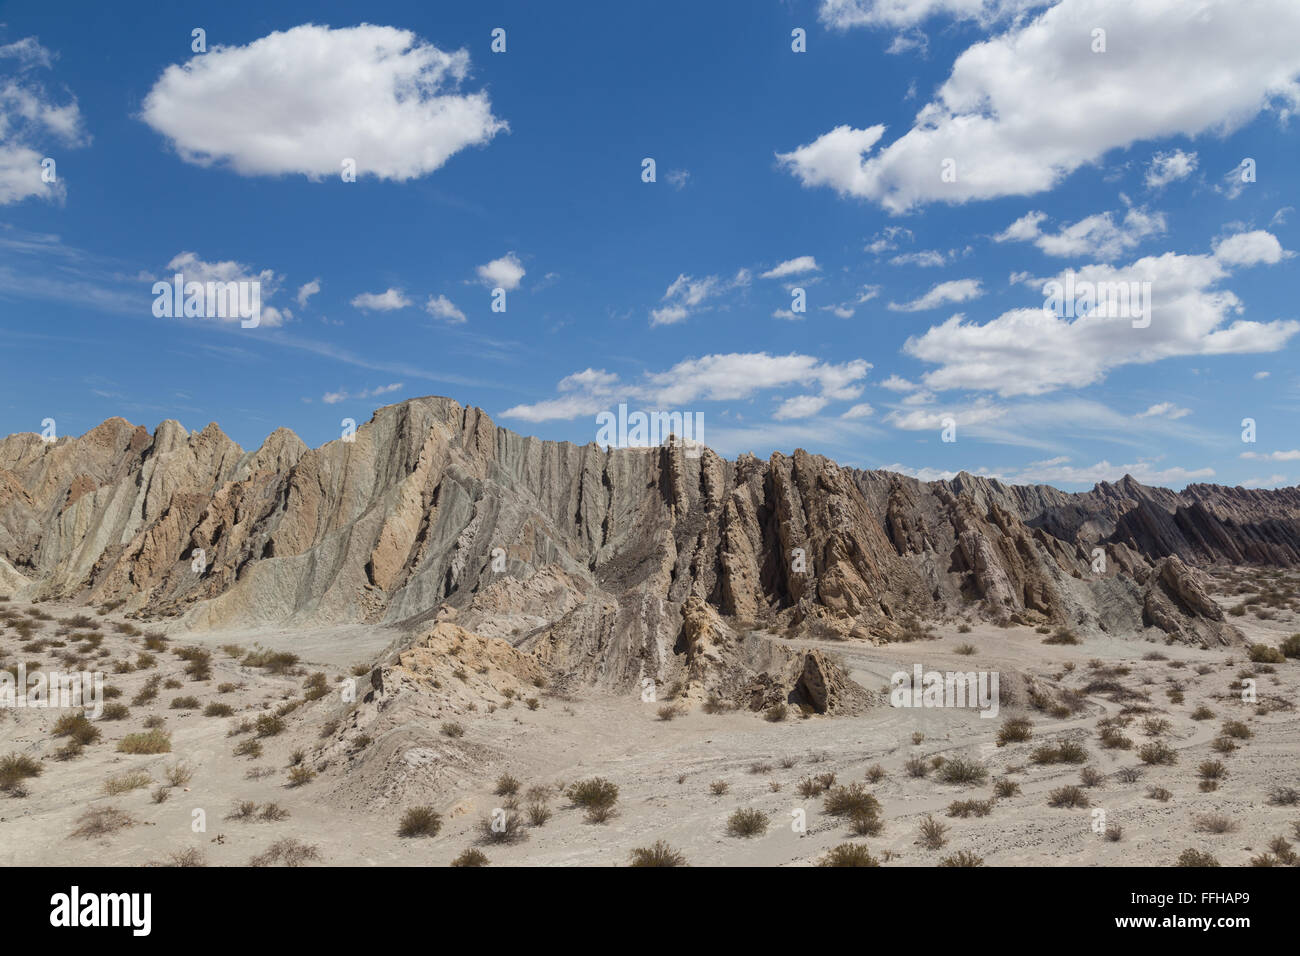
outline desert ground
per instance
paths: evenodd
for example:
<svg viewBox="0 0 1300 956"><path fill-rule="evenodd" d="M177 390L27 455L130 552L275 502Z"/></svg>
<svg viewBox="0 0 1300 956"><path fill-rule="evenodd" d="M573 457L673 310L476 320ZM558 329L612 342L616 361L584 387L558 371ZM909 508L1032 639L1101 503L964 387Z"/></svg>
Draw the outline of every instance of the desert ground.
<svg viewBox="0 0 1300 956"><path fill-rule="evenodd" d="M13 708L0 712L0 863L7 865L447 865L476 849L492 865L628 865L635 850L663 841L689 866L816 866L846 843L880 865L1092 866L1209 863L1231 866L1295 864L1291 846L1300 836L1300 727L1295 708L1300 662L1237 646L1205 649L1156 639L1157 631L1125 637L957 621L932 624L931 639L897 644L805 640L764 632L758 638L825 650L874 701L859 713L845 716L763 713L672 700L670 687L652 701L515 678L505 642L465 641L430 651L443 669L421 676L397 665L397 655L423 634L352 626L310 631L188 632L126 619L112 609L0 601L0 668L103 670L109 699L99 719L77 722L78 709ZM1215 596L1251 643L1275 648L1300 627L1300 573L1239 568L1214 572ZM917 663L927 670L998 672L1004 701L993 719L973 709L890 707L890 676ZM612 808L600 809L572 787L595 777L618 787ZM165 753L122 752L123 739L152 731ZM403 820L413 808L428 808L423 833L401 835ZM1243 700L1242 678L1256 681L1255 701Z"/></svg>

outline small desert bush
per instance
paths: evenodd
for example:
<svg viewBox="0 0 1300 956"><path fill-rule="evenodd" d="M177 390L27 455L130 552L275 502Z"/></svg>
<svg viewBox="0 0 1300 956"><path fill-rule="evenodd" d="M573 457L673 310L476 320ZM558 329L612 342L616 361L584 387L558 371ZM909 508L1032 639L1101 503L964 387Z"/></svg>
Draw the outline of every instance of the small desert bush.
<svg viewBox="0 0 1300 956"><path fill-rule="evenodd" d="M733 836L747 838L764 834L769 826L769 818L767 814L757 809L751 808L741 808L732 813L727 822L727 833Z"/></svg>
<svg viewBox="0 0 1300 956"><path fill-rule="evenodd" d="M489 862L487 856L481 851L477 849L471 848L466 850L453 860L450 865L454 867L480 867L487 866Z"/></svg>
<svg viewBox="0 0 1300 956"><path fill-rule="evenodd" d="M939 849L946 844L947 825L928 815L920 822L920 835L918 841L924 848L931 850Z"/></svg>
<svg viewBox="0 0 1300 956"><path fill-rule="evenodd" d="M164 775L171 787L182 787L193 779L193 768L182 760L167 766L164 770Z"/></svg>
<svg viewBox="0 0 1300 956"><path fill-rule="evenodd" d="M517 811L505 809L499 809L480 820L479 829L482 837L485 841L495 843L512 843L524 838L525 834L522 817Z"/></svg>
<svg viewBox="0 0 1300 956"><path fill-rule="evenodd" d="M449 721L441 723L441 732L446 736L453 738L458 738L464 736L465 731L462 725L458 723Z"/></svg>
<svg viewBox="0 0 1300 956"><path fill-rule="evenodd" d="M1010 743L1024 742L1030 739L1032 735L1032 723L1025 717L1015 717L1006 719L999 729L997 737L997 745L1000 747Z"/></svg>
<svg viewBox="0 0 1300 956"><path fill-rule="evenodd" d="M720 796L726 794L729 790L729 783L723 780L715 780L709 785L710 793L716 796Z"/></svg>
<svg viewBox="0 0 1300 956"><path fill-rule="evenodd" d="M976 761L963 757L958 757L947 761L939 768L938 775L941 781L945 783L961 785L971 785L982 784L987 781L989 773L986 767Z"/></svg>
<svg viewBox="0 0 1300 956"><path fill-rule="evenodd" d="M1254 734L1247 725L1242 721L1230 720L1224 722L1221 732L1223 736L1236 739L1250 739Z"/></svg>
<svg viewBox="0 0 1300 956"><path fill-rule="evenodd" d="M130 754L152 754L169 753L171 749L171 741L170 734L156 729L127 735L118 743L117 751Z"/></svg>
<svg viewBox="0 0 1300 956"><path fill-rule="evenodd" d="M854 783L847 786L838 786L828 791L823 802L824 813L837 816L865 814L874 816L880 814L881 808L878 799L866 791L863 785Z"/></svg>
<svg viewBox="0 0 1300 956"><path fill-rule="evenodd" d="M1056 808L1063 808L1086 807L1090 805L1089 799L1081 787L1070 785L1052 790L1049 795L1048 806Z"/></svg>
<svg viewBox="0 0 1300 956"><path fill-rule="evenodd" d="M264 669L270 673L279 674L285 673L298 663L297 655L287 652L274 652L266 650L255 650L248 653L241 662L246 666Z"/></svg>
<svg viewBox="0 0 1300 956"><path fill-rule="evenodd" d="M1017 782L1005 779L999 779L994 784L995 797L1005 799L1021 793L1021 787Z"/></svg>
<svg viewBox="0 0 1300 956"><path fill-rule="evenodd" d="M1086 762L1088 755L1086 749L1076 742L1066 740L1053 745L1049 744L1041 745L1032 751L1029 758L1032 763L1039 764L1045 764L1066 763L1079 764Z"/></svg>
<svg viewBox="0 0 1300 956"><path fill-rule="evenodd" d="M124 772L111 777L105 782L104 791L107 795L114 796L147 786L153 781L148 773L142 770Z"/></svg>
<svg viewBox="0 0 1300 956"><path fill-rule="evenodd" d="M286 725L283 719L277 715L263 714L257 717L254 724L254 729L257 737L262 738L278 735L284 731Z"/></svg>
<svg viewBox="0 0 1300 956"><path fill-rule="evenodd" d="M262 755L263 751L262 745L255 739L250 738L241 742L234 748L233 753L236 756L246 756L252 759L257 759Z"/></svg>
<svg viewBox="0 0 1300 956"><path fill-rule="evenodd" d="M1249 660L1254 663L1271 664L1285 663L1286 655L1279 649L1268 645L1256 643L1249 646L1248 651Z"/></svg>
<svg viewBox="0 0 1300 956"><path fill-rule="evenodd" d="M905 762L904 767L905 771L912 777L919 778L925 777L930 768L930 764L923 759L918 757L911 757Z"/></svg>
<svg viewBox="0 0 1300 956"><path fill-rule="evenodd" d="M204 707L203 715L207 717L227 717L232 715L234 711L232 706L223 702L211 702Z"/></svg>
<svg viewBox="0 0 1300 956"><path fill-rule="evenodd" d="M605 822L613 812L618 797L619 789L615 784L602 778L596 777L570 785L566 794L576 806L583 808L590 822Z"/></svg>
<svg viewBox="0 0 1300 956"><path fill-rule="evenodd" d="M1062 627L1056 629L1052 636L1045 638L1042 643L1052 645L1078 645L1081 641L1074 632L1067 628Z"/></svg>
<svg viewBox="0 0 1300 956"><path fill-rule="evenodd" d="M65 714L57 720L52 732L55 737L69 737L74 741L83 746L95 742L100 736L100 731L85 715L84 711L76 714Z"/></svg>
<svg viewBox="0 0 1300 956"><path fill-rule="evenodd" d="M318 846L306 844L292 838L285 838L275 842L265 852L250 859L248 865L252 867L263 867L280 863L288 867L296 867L321 859Z"/></svg>
<svg viewBox="0 0 1300 956"><path fill-rule="evenodd" d="M78 827L72 831L71 836L86 839L108 836L123 828L135 825L136 821L126 813L114 807L95 807L87 810L77 819Z"/></svg>
<svg viewBox="0 0 1300 956"><path fill-rule="evenodd" d="M1197 831L1215 834L1223 834L1236 831L1239 827L1232 819L1221 813L1198 814L1192 820Z"/></svg>
<svg viewBox="0 0 1300 956"><path fill-rule="evenodd" d="M629 865L635 867L678 867L687 865L684 855L665 842L661 840L655 842L652 846L633 849L630 855L631 860Z"/></svg>
<svg viewBox="0 0 1300 956"><path fill-rule="evenodd" d="M1215 760L1208 760L1202 762L1198 767L1198 775L1205 780L1221 780L1227 776L1227 770L1225 766L1221 761Z"/></svg>
<svg viewBox="0 0 1300 956"><path fill-rule="evenodd" d="M1200 705L1191 713L1191 719L1199 721L1204 720L1215 718L1215 713L1208 706Z"/></svg>
<svg viewBox="0 0 1300 956"><path fill-rule="evenodd" d="M994 800L982 800L955 801L948 806L947 813L948 817L955 817L966 818L971 816L982 817L986 816L994 809Z"/></svg>
<svg viewBox="0 0 1300 956"><path fill-rule="evenodd" d="M1101 771L1094 767L1089 766L1083 768L1080 772L1080 780L1084 787L1095 787L1099 785L1103 782L1105 776Z"/></svg>
<svg viewBox="0 0 1300 956"><path fill-rule="evenodd" d="M22 782L27 779L39 776L43 769L39 763L25 754L12 753L0 758L0 791L11 792L21 790Z"/></svg>
<svg viewBox="0 0 1300 956"><path fill-rule="evenodd" d="M978 867L983 865L983 858L967 850L963 850L942 859L938 865L942 867Z"/></svg>
<svg viewBox="0 0 1300 956"><path fill-rule="evenodd" d="M190 696L175 697L170 704L171 709L184 709L189 710L200 708L200 702L196 697Z"/></svg>
<svg viewBox="0 0 1300 956"><path fill-rule="evenodd" d="M400 837L429 837L436 836L442 827L442 818L431 806L420 806L407 809L402 818L398 832Z"/></svg>
<svg viewBox="0 0 1300 956"><path fill-rule="evenodd" d="M1177 752L1162 741L1154 741L1142 746L1138 751L1138 757L1145 763L1151 765L1174 765L1177 761Z"/></svg>
<svg viewBox="0 0 1300 956"><path fill-rule="evenodd" d="M102 707L100 720L108 721L121 720L129 717L129 710L127 706L119 702L109 702Z"/></svg>
<svg viewBox="0 0 1300 956"><path fill-rule="evenodd" d="M830 849L818 864L819 867L878 867L880 863L864 844L844 843Z"/></svg>
<svg viewBox="0 0 1300 956"><path fill-rule="evenodd" d="M315 772L304 766L292 766L289 771L287 785L292 788L302 786L311 781L316 776Z"/></svg>

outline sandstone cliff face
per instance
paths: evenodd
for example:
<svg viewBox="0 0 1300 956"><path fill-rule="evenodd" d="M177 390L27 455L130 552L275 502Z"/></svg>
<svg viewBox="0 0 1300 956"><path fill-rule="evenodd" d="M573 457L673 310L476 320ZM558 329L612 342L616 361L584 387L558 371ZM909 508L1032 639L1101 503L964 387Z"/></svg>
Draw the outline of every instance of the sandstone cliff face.
<svg viewBox="0 0 1300 956"><path fill-rule="evenodd" d="M883 472L859 472L807 453L725 461L710 451L691 458L679 447L615 450L540 441L497 428L483 412L442 398L421 398L381 409L347 441L310 449L283 429L246 454L214 425L194 434L166 421L154 433L114 418L82 436L46 444L33 434L0 440L0 589L30 597L119 602L142 617L174 619L191 627L366 622L423 625L444 605L458 612L457 626L523 650L565 679L614 687L635 686L645 679L686 682L688 694L735 694L763 666L783 674L816 709L843 695L829 665L753 636L756 626L853 639L890 639L916 619L978 615L1135 633L1152 626L1187 641L1233 640L1236 634L1195 579L1193 567L1215 562L1300 563L1300 489L1267 492L1194 485L1179 494L1126 481L1074 496L1046 487L1013 487L963 474L948 482L925 483Z"/></svg>

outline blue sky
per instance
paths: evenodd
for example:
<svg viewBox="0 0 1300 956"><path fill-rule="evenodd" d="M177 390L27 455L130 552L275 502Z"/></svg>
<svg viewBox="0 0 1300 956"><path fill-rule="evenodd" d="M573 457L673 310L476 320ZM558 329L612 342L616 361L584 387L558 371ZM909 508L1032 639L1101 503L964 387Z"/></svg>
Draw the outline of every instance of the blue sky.
<svg viewBox="0 0 1300 956"><path fill-rule="evenodd" d="M727 456L804 448L862 468L889 467L929 478L964 470L1076 489L1129 474L1155 484L1295 485L1300 469L1296 227L1300 8L1290 0L1188 3L1093 0L826 0L547 4L507 3L175 4L162 11L5 2L0 14L0 432L39 431L44 418L75 435L116 414L151 428L170 417L195 430L212 421L248 449L283 424L314 445L339 437L342 418L364 421L378 405L434 393L485 408L500 425L546 438L594 441L597 412L615 407L704 413L706 443ZM259 281L263 323L154 316L152 285L182 270L190 278ZM1147 315L1045 313L1044 283L1070 272L1082 283L1150 283ZM191 51L193 29L205 30L206 53ZM339 175L343 159L356 159L356 182ZM1244 418L1255 419L1257 441L1242 442ZM491 51L493 29L505 29L505 52ZM505 289L505 312L492 311L493 288ZM793 29L806 31L806 52L793 51ZM44 158L55 160L54 182L40 179ZM643 182L644 158L655 159L655 182Z"/></svg>

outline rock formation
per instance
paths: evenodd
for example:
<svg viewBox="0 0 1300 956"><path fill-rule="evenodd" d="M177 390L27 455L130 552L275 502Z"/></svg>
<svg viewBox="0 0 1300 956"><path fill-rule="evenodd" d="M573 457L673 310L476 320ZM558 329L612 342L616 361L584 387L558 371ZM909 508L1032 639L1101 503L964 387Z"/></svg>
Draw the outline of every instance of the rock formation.
<svg viewBox="0 0 1300 956"><path fill-rule="evenodd" d="M753 683L756 674L780 675L780 692L819 711L849 696L832 662L772 640L772 634L889 641L924 619L982 618L1139 634L1151 626L1183 642L1238 640L1194 570L1210 564L1300 564L1300 488L1263 491L1194 484L1179 494L1126 479L1078 495L969 476L929 483L886 472L852 470L806 452L727 461L708 450L692 458L680 446L618 450L541 441L498 428L482 411L432 396L382 408L350 438L311 449L283 428L248 454L213 425L191 435L173 421L150 432L116 417L79 437L46 443L32 433L0 440L0 592L97 604L119 602L138 617L197 628L366 622L393 625L456 627L519 650L563 680L625 689L650 680L683 683L687 697L720 694L763 704L774 695Z"/></svg>

